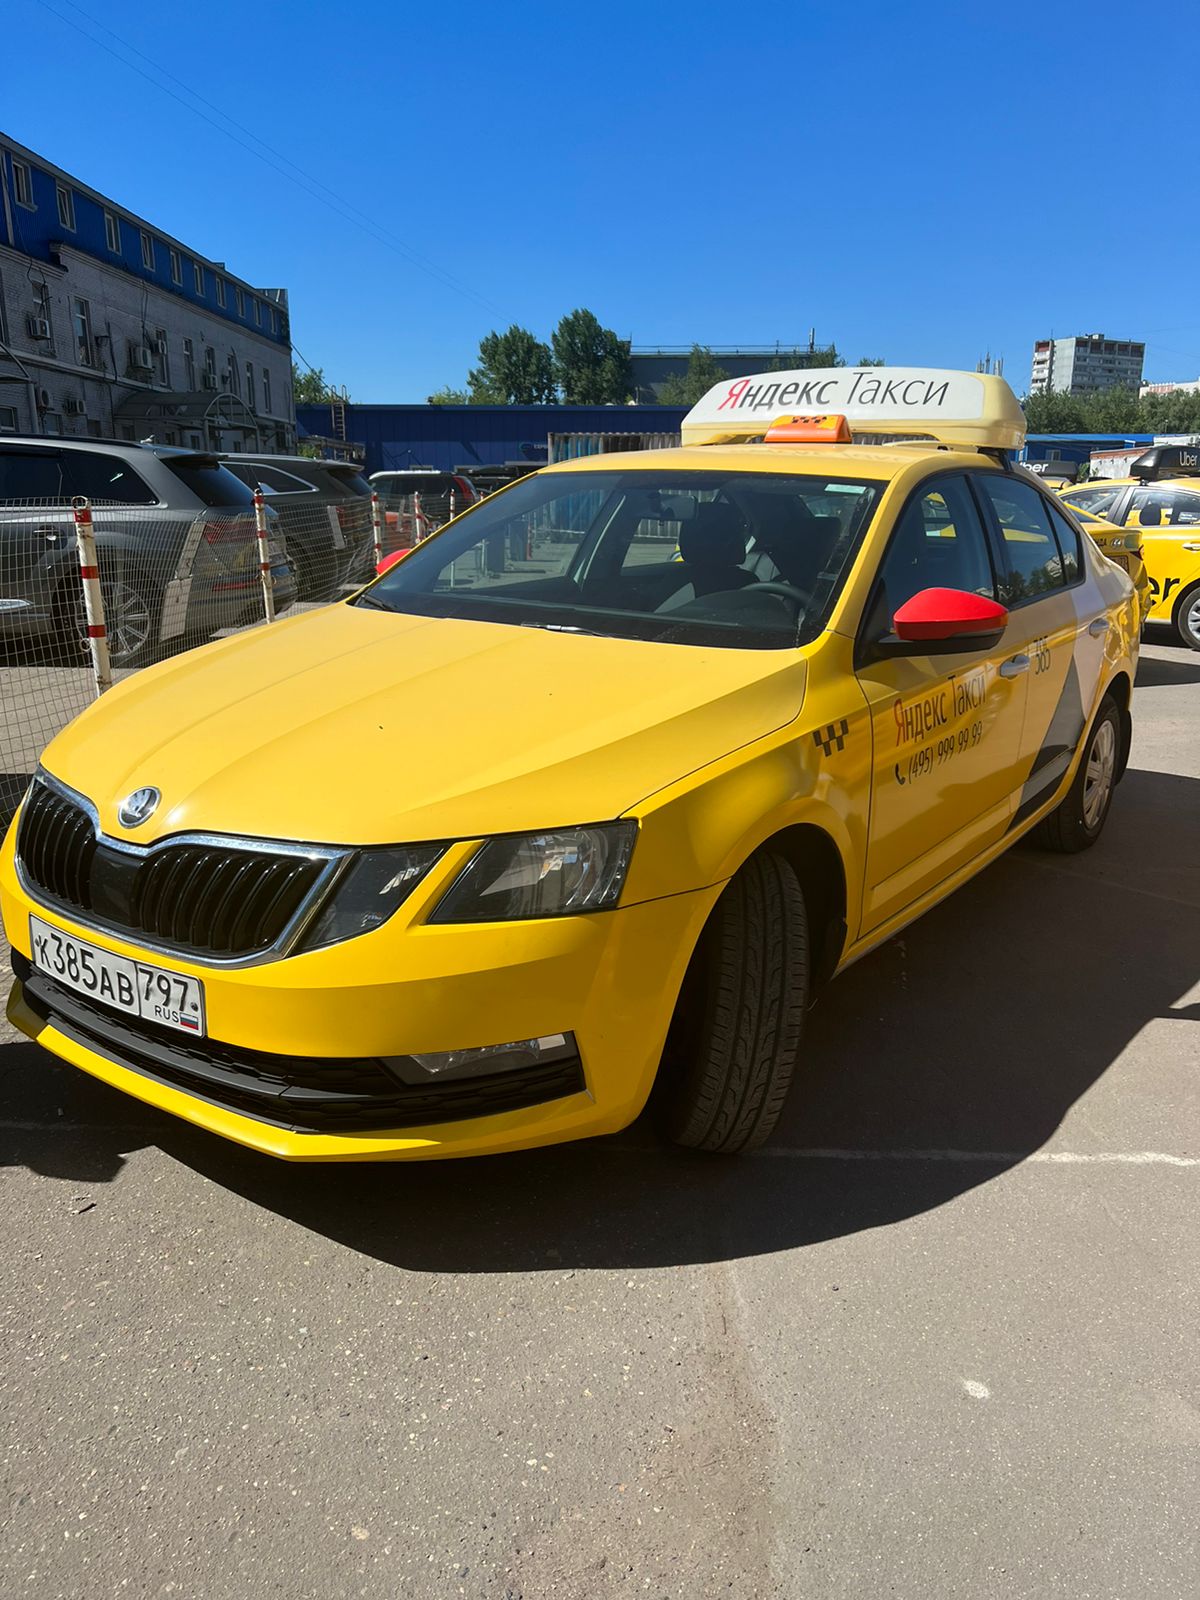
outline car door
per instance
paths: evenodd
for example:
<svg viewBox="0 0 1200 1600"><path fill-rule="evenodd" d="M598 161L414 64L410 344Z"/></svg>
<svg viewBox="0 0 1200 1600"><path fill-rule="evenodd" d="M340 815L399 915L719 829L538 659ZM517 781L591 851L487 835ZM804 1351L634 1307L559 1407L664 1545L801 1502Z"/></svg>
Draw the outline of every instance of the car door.
<svg viewBox="0 0 1200 1600"><path fill-rule="evenodd" d="M965 473L937 475L915 491L897 520L856 643L856 672L872 713L872 792L861 932L869 933L936 888L1002 836L1008 826L1019 784L1019 754L1028 673L1022 658L1023 631L1006 624L998 643L941 654L896 653L891 619L904 603L923 590L940 587L998 599L996 575L980 512Z"/></svg>
<svg viewBox="0 0 1200 1600"><path fill-rule="evenodd" d="M0 603L13 612L34 611L45 620L51 617L55 596L63 571L71 571L69 552L73 549L74 523L70 505L70 489L64 486L62 451L52 447L5 444L0 447Z"/></svg>
<svg viewBox="0 0 1200 1600"><path fill-rule="evenodd" d="M1136 529L1141 536L1143 555L1152 590L1152 602L1148 615L1151 621L1171 622L1179 597L1200 578L1200 491L1159 483L1134 489L1125 513L1125 525Z"/></svg>
<svg viewBox="0 0 1200 1600"><path fill-rule="evenodd" d="M1098 701L1108 628L1107 601L1091 577L1076 530L1042 491L1014 473L975 474L976 487L993 529L999 565L999 598L1009 609L1013 640L1027 663L1028 685L1021 742L1022 784L1013 823L1020 822L1049 799L1064 777Z"/></svg>

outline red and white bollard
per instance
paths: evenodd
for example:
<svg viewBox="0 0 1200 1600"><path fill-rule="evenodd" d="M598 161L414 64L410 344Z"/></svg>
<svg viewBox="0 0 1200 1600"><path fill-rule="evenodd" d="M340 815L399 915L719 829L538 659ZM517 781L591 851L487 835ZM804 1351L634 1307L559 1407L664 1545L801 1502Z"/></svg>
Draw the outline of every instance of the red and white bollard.
<svg viewBox="0 0 1200 1600"><path fill-rule="evenodd" d="M371 498L371 510L373 541L374 567L378 571L383 557L384 521L382 508L378 491L372 491Z"/></svg>
<svg viewBox="0 0 1200 1600"><path fill-rule="evenodd" d="M83 588L87 636L97 694L101 694L112 685L107 633L90 503L86 497L75 497L72 502L77 544L77 552Z"/></svg>
<svg viewBox="0 0 1200 1600"><path fill-rule="evenodd" d="M264 612L268 623L274 622L276 615L272 579L265 501L261 489L254 492L254 507L259 569L264 601Z"/></svg>

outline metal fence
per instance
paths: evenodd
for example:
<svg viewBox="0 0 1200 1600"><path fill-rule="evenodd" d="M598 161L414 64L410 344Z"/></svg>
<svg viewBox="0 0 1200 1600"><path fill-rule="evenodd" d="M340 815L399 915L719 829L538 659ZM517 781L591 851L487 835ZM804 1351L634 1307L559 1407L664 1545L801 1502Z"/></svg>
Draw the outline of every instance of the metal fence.
<svg viewBox="0 0 1200 1600"><path fill-rule="evenodd" d="M8 823L48 742L109 685L138 669L209 641L345 596L368 580L382 557L420 541L444 519L428 514L416 496L273 505L259 497L254 514L229 515L217 507L202 515L84 501L71 504L26 501L0 503L0 832Z"/></svg>

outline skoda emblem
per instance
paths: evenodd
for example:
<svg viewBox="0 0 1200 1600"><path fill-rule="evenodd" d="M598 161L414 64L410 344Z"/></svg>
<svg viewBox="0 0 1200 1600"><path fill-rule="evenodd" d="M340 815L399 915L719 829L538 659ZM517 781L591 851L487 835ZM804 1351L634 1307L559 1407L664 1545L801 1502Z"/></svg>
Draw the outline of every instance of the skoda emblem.
<svg viewBox="0 0 1200 1600"><path fill-rule="evenodd" d="M161 799L161 792L156 787L142 787L132 792L120 803L117 814L119 822L126 828L136 827L148 819L156 809Z"/></svg>

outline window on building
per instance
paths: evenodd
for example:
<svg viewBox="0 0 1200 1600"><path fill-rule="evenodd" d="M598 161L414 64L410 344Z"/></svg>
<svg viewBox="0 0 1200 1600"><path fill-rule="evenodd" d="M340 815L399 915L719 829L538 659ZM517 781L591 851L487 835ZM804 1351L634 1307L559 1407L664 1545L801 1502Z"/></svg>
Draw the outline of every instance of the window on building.
<svg viewBox="0 0 1200 1600"><path fill-rule="evenodd" d="M226 283L224 279L218 275L215 279L215 284L216 300L219 307L226 308Z"/></svg>
<svg viewBox="0 0 1200 1600"><path fill-rule="evenodd" d="M108 249L111 253L120 254L121 248L119 221L114 214L105 209L104 216L106 243Z"/></svg>
<svg viewBox="0 0 1200 1600"><path fill-rule="evenodd" d="M158 381L166 387L170 388L169 350L166 329L160 328L155 331L155 362Z"/></svg>
<svg viewBox="0 0 1200 1600"><path fill-rule="evenodd" d="M278 318L276 309L273 305L270 309L270 329L273 335L278 333Z"/></svg>
<svg viewBox="0 0 1200 1600"><path fill-rule="evenodd" d="M253 362L246 360L245 367L246 389L246 400L249 407L252 411L256 410L256 398Z"/></svg>
<svg viewBox="0 0 1200 1600"><path fill-rule="evenodd" d="M18 421L16 407L0 406L0 433L17 432Z"/></svg>
<svg viewBox="0 0 1200 1600"><path fill-rule="evenodd" d="M74 195L70 189L59 183L56 188L58 220L62 227L70 231L75 231Z"/></svg>
<svg viewBox="0 0 1200 1600"><path fill-rule="evenodd" d="M269 414L272 410L272 406L270 380L270 371L264 366L262 375L263 405L264 411Z"/></svg>
<svg viewBox="0 0 1200 1600"><path fill-rule="evenodd" d="M244 317L245 313L244 293L240 286L235 286L235 306L238 317Z"/></svg>
<svg viewBox="0 0 1200 1600"><path fill-rule="evenodd" d="M194 432L189 435L189 447L195 450L200 450L202 447L202 439L199 433Z"/></svg>
<svg viewBox="0 0 1200 1600"><path fill-rule="evenodd" d="M86 425L87 433L89 437L100 438L102 433L100 421L93 419L88 419Z"/></svg>
<svg viewBox="0 0 1200 1600"><path fill-rule="evenodd" d="M52 339L51 297L49 286L44 282L35 282L31 285L33 293L34 317L43 321L51 328L50 336Z"/></svg>
<svg viewBox="0 0 1200 1600"><path fill-rule="evenodd" d="M41 422L42 432L48 435L62 435L62 420L59 414L47 411L41 414Z"/></svg>
<svg viewBox="0 0 1200 1600"><path fill-rule="evenodd" d="M152 237L144 230L140 232L141 253L142 265L148 270L154 270L154 246Z"/></svg>
<svg viewBox="0 0 1200 1600"><path fill-rule="evenodd" d="M169 248L169 257L171 281L176 285L182 285L182 263L179 251L173 248Z"/></svg>
<svg viewBox="0 0 1200 1600"><path fill-rule="evenodd" d="M72 297L72 321L76 341L77 359L81 365L89 366L93 364L93 344L89 302L84 298Z"/></svg>
<svg viewBox="0 0 1200 1600"><path fill-rule="evenodd" d="M135 430L133 424L123 423L121 426L121 436L123 440L130 441L135 441Z"/></svg>
<svg viewBox="0 0 1200 1600"><path fill-rule="evenodd" d="M183 352L185 367L185 378L186 388L189 392L197 389L194 344L192 338L188 337L183 339Z"/></svg>
<svg viewBox="0 0 1200 1600"><path fill-rule="evenodd" d="M256 297L253 301L253 306L254 320L256 325L261 326L261 312L262 308L261 303Z"/></svg>
<svg viewBox="0 0 1200 1600"><path fill-rule="evenodd" d="M17 203L28 209L35 209L32 190L31 173L28 165L18 161L14 158L12 162L14 185L14 192Z"/></svg>
<svg viewBox="0 0 1200 1600"><path fill-rule="evenodd" d="M216 378L216 359L214 347L206 346L204 360L204 371L207 378L212 380L204 386L214 389L217 387Z"/></svg>
<svg viewBox="0 0 1200 1600"><path fill-rule="evenodd" d="M199 295L203 296L205 292L205 282L203 266L198 262L193 264L193 271L195 292Z"/></svg>
<svg viewBox="0 0 1200 1600"><path fill-rule="evenodd" d="M237 359L231 351L227 358L226 373L226 387L234 394L240 397L240 376Z"/></svg>

